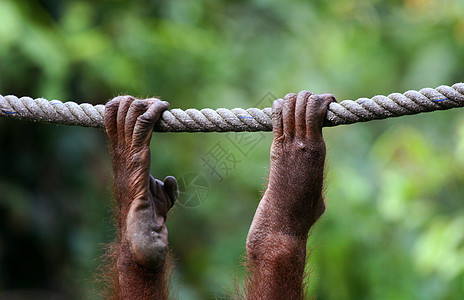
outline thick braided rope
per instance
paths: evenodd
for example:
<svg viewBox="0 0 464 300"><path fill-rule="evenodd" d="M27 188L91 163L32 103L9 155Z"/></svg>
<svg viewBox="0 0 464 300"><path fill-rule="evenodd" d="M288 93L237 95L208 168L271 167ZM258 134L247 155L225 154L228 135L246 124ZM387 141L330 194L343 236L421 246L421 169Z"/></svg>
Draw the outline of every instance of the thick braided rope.
<svg viewBox="0 0 464 300"><path fill-rule="evenodd" d="M408 91L402 94L398 93L393 93L387 96L375 96L371 98L361 98L355 101L345 100L339 103L331 103L324 122L324 126L333 126L408 115L437 110L443 110L464 106L464 83L456 83L452 87L444 85L440 86L435 89L425 88L418 91ZM231 110L222 108L215 110L207 108L201 110L193 109L182 110L174 109L164 112L155 130L161 132L216 132L239 131L272 131L271 116L272 112L270 107L262 109L252 108L246 109L236 108ZM78 104L71 102L63 102L56 100L49 101L41 98L35 99L28 97L4 96L0 95L0 115L5 117L72 125L95 127L103 128L104 105Z"/></svg>

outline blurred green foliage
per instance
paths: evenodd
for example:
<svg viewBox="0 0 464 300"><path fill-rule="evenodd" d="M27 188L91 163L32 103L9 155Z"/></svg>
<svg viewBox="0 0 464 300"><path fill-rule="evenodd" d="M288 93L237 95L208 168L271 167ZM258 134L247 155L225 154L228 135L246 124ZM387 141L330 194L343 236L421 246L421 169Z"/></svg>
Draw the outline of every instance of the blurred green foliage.
<svg viewBox="0 0 464 300"><path fill-rule="evenodd" d="M361 0L313 1L215 1L211 0L131 1L31 1L0 0L0 93L100 104L119 94L131 94L139 97L158 96L181 108L268 106L271 98L304 89L319 93L331 92L341 100L460 82L464 76L464 3L459 0L442 1L438 0L373 1ZM320 299L464 299L464 124L461 110L446 111L325 129L328 148L327 195L328 211L312 232L309 243L311 249L309 294ZM30 292L73 298L95 298L98 286L93 279L103 247L114 235L111 225L110 206L112 178L104 134L96 129L68 127L0 119L0 298ZM154 134L153 143L153 176L200 174L207 182L207 198L198 206L187 208L182 197L169 218L170 241L176 261L173 292L181 299L227 298L235 280L243 278L242 262L247 231L265 184L272 135L268 133L249 133L239 136L217 134ZM206 160L219 145L234 160L230 170L208 168ZM247 153L236 147L239 139L257 142Z"/></svg>

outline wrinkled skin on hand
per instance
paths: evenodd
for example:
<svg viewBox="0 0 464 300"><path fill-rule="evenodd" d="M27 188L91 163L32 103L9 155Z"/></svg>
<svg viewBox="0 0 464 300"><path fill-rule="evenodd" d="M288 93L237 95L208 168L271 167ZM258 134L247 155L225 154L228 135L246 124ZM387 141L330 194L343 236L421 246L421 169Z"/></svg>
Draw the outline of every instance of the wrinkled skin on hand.
<svg viewBox="0 0 464 300"><path fill-rule="evenodd" d="M176 179L169 175L163 182L154 178L149 174L151 161L150 142L154 126L169 105L168 103L157 99L138 100L130 96L119 96L106 104L104 120L111 147L113 169L115 178L116 215L120 244L120 248L118 260L119 283L123 298L136 296L123 292L138 285L131 282L137 280L137 276L143 273L154 275L163 271L168 251L168 234L165 222L167 217L168 210L173 206L178 194ZM152 295L147 292L140 294L145 297Z"/></svg>
<svg viewBox="0 0 464 300"><path fill-rule="evenodd" d="M337 100L330 94L315 95L307 91L303 91L298 94L289 94L283 99L276 100L273 105L273 128L274 138L271 146L269 184L255 214L247 239L247 253L249 261L248 265L251 275L247 284L247 298L252 299L303 299L303 279L306 254L306 243L310 227L318 220L325 210L322 194L326 148L322 135L322 125L329 104Z"/></svg>
<svg viewBox="0 0 464 300"><path fill-rule="evenodd" d="M276 100L273 105L273 124L274 138L271 150L271 161L268 187L258 207L247 238L248 267L250 274L245 287L246 299L304 299L303 286L307 236L311 227L323 213L325 208L322 195L325 155L326 151L322 133L322 125L328 105L336 99L330 94L317 95L304 91L297 94L289 94L283 99ZM117 97L108 103L105 110L105 123L112 147L118 227L120 247L118 254L118 298L129 299L167 299L169 295L168 286L165 279L168 244L165 221L167 214L177 197L177 184L174 178L169 176L162 182L150 177L150 152L149 145L153 128L168 104L155 99L137 100L129 96Z"/></svg>
<svg viewBox="0 0 464 300"><path fill-rule="evenodd" d="M322 194L323 169L325 160L326 148L322 133L322 127L328 106L332 102L336 101L333 95L327 94L315 95L307 91L303 91L298 94L289 94L283 99L276 100L273 104L273 128L274 136L270 155L271 159L268 191L274 193L285 192L296 200L289 202L287 207L292 215L300 216L307 221L302 223L304 235L307 227L313 225L325 210Z"/></svg>

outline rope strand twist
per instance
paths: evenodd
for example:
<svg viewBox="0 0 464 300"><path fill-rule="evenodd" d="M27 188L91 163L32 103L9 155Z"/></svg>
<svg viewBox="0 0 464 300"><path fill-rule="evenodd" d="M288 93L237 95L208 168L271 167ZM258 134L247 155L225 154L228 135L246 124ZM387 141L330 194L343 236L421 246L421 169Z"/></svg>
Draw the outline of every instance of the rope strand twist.
<svg viewBox="0 0 464 300"><path fill-rule="evenodd" d="M437 110L443 110L464 106L464 83L457 83L452 86L442 85L434 89L430 88L424 88L418 91L411 90L404 93L393 93L387 96L378 95L371 98L360 98L355 101L345 100L339 103L330 103L324 124L327 127L415 114ZM255 131L272 131L272 109L268 107L263 109L253 108L246 109L238 108L230 109L220 108L215 110L208 108L199 110L195 109L173 109L164 112L160 121L154 129L158 132L202 132ZM5 117L69 125L103 128L104 105L78 104L74 102L62 102L58 100L49 101L43 98L33 99L29 97L4 96L0 95L0 115Z"/></svg>

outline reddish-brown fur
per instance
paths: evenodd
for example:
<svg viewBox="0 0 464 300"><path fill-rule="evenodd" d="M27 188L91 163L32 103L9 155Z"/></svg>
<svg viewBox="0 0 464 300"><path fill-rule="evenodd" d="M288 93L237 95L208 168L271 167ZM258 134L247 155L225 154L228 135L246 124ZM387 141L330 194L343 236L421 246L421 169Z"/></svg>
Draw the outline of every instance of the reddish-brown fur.
<svg viewBox="0 0 464 300"><path fill-rule="evenodd" d="M273 123L274 139L271 148L271 162L268 187L258 207L247 238L247 248L249 276L246 286L246 298L251 299L303 299L303 284L307 239L310 228L324 212L325 208L322 196L325 157L326 149L322 134L322 123L329 103L336 100L332 95L313 95L309 92L304 91L297 94L288 94L285 99L275 100L273 107Z"/></svg>
<svg viewBox="0 0 464 300"><path fill-rule="evenodd" d="M172 207L177 196L177 184L172 177L168 177L162 182L151 177L149 173L151 156L149 145L153 128L164 110L168 109L168 104L157 99L137 100L129 96L122 96L114 99L105 105L105 125L110 140L114 178L116 228L118 233L117 245L110 249L111 269L117 273L109 277L111 281L106 297L117 299L167 299L169 295L168 287L170 268L167 252L167 231L165 223L168 210ZM140 236L129 236L135 230L139 230Z"/></svg>
<svg viewBox="0 0 464 300"><path fill-rule="evenodd" d="M274 102L273 115L274 138L271 150L271 161L268 187L258 207L247 238L247 267L250 272L245 284L245 298L250 299L302 299L304 295L303 279L306 256L306 244L309 230L325 210L322 196L325 154L325 145L322 135L322 123L329 103L336 100L332 95L314 95L304 90L297 95L291 94ZM110 248L109 255L112 267L104 273L114 273L108 277L111 282L106 297L118 299L167 299L169 295L169 284L170 266L167 251L167 231L165 223L167 213L177 197L175 180L170 176L163 182L150 178L150 140L153 127L169 104L155 99L137 100L129 96L116 97L105 106L105 123L111 146L112 160L115 177L116 219L118 236L117 246Z"/></svg>

